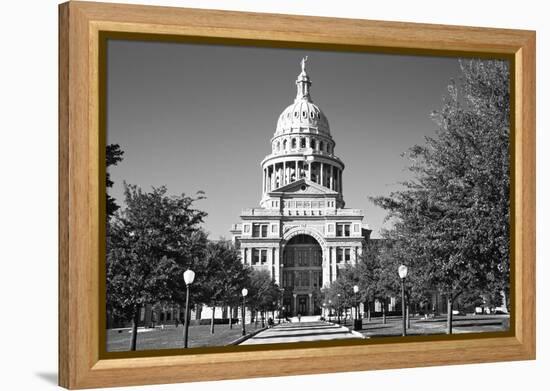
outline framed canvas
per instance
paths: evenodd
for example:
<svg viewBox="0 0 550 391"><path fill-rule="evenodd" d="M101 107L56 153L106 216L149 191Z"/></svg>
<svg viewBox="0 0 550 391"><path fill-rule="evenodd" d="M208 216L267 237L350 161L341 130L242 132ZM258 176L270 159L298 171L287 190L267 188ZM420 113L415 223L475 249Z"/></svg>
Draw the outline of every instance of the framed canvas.
<svg viewBox="0 0 550 391"><path fill-rule="evenodd" d="M530 31L251 13L70 1L59 6L59 385L70 389L290 375L535 359L535 33ZM362 182L371 176L390 177L388 166L407 147L414 177L396 176L386 182L402 181L400 189L370 194L377 211L369 210L377 224L366 225L363 210L344 207L344 157L335 156L336 139L361 167L345 181ZM243 209L236 225L211 211L225 209L238 214L248 193L257 198L252 180L260 190L260 207ZM416 111L432 106L437 132L426 134ZM359 118L367 103L382 110L388 123ZM232 240L208 239L206 229L222 236L224 223ZM282 113L277 104L295 89L296 97ZM200 185L218 206L206 204ZM324 100L334 116L320 109ZM375 218L384 210L391 219ZM283 83L295 84L290 93Z"/></svg>

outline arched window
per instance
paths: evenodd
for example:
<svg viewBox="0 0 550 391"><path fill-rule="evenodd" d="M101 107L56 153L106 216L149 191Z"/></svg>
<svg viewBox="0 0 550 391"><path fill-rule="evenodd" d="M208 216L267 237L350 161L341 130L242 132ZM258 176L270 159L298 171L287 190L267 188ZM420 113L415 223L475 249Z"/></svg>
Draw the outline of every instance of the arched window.
<svg viewBox="0 0 550 391"><path fill-rule="evenodd" d="M311 138L310 141L310 147L311 149L315 149L315 139Z"/></svg>
<svg viewBox="0 0 550 391"><path fill-rule="evenodd" d="M287 148L287 141L286 138L283 142L283 150L285 150L286 152Z"/></svg>
<svg viewBox="0 0 550 391"><path fill-rule="evenodd" d="M301 139L300 137L300 148L306 148L306 139L302 137Z"/></svg>
<svg viewBox="0 0 550 391"><path fill-rule="evenodd" d="M321 141L319 145L319 150L322 151L323 151L324 147L324 143Z"/></svg>
<svg viewBox="0 0 550 391"><path fill-rule="evenodd" d="M291 142L291 147L292 149L296 149L296 138L293 138Z"/></svg>
<svg viewBox="0 0 550 391"><path fill-rule="evenodd" d="M280 151L280 142L277 142L277 151Z"/></svg>

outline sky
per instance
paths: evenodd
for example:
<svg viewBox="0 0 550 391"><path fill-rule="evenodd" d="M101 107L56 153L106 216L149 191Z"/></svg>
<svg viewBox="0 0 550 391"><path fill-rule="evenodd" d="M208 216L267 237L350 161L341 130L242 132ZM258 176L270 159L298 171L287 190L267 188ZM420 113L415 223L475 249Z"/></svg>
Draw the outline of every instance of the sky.
<svg viewBox="0 0 550 391"><path fill-rule="evenodd" d="M242 208L260 207L262 176L260 161L271 152L270 143L280 113L293 102L296 92L295 80L300 71L300 59L308 55L307 71L312 81L311 97L328 118L332 136L336 142L335 153L346 165L343 175L345 207L364 209L365 221L373 231L372 237L379 237L380 229L389 226L384 221L386 212L369 201L370 196L386 195L399 188L399 183L411 178L407 160L400 155L416 144L423 144L426 136L432 136L437 128L429 114L440 108L450 80L460 78L459 61L453 58L233 46L113 40L108 42L107 63L107 143L118 143L124 151L124 161L108 169L115 184L110 193L123 205L123 181L141 186L145 191L166 184L169 194L193 195L201 189L207 198L195 205L208 213L204 226L212 239L229 238L230 225L238 222Z"/></svg>

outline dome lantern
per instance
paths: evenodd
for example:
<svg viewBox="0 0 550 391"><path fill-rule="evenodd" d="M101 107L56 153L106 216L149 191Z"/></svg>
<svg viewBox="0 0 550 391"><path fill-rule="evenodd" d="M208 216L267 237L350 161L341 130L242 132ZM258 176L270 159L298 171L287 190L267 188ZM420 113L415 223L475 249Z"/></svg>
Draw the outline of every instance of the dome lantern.
<svg viewBox="0 0 550 391"><path fill-rule="evenodd" d="M309 89L312 84L308 75L305 68L305 64L308 58L307 56L301 59L301 66L302 70L298 77L296 81L297 89L297 94L294 102L298 102L301 100L305 100L312 103L309 93Z"/></svg>

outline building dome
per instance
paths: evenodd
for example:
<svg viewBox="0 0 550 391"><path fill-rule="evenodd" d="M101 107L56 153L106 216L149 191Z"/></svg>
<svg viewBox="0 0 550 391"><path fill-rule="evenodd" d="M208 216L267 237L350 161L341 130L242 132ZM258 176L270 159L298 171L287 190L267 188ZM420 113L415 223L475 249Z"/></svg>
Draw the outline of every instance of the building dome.
<svg viewBox="0 0 550 391"><path fill-rule="evenodd" d="M278 135L285 133L299 133L302 128L303 132L305 128L311 133L319 133L328 136L330 135L330 130L328 121L325 115L318 106L311 102L311 100L303 98L296 101L285 109L279 117L275 134Z"/></svg>
<svg viewBox="0 0 550 391"><path fill-rule="evenodd" d="M328 121L326 117L319 107L313 103L309 93L309 89L312 83L305 69L305 58L302 62L302 70L296 81L297 89L297 94L294 102L285 109L279 117L276 128L275 137L287 133L297 133L304 132L322 134L326 136L330 136L330 130Z"/></svg>

